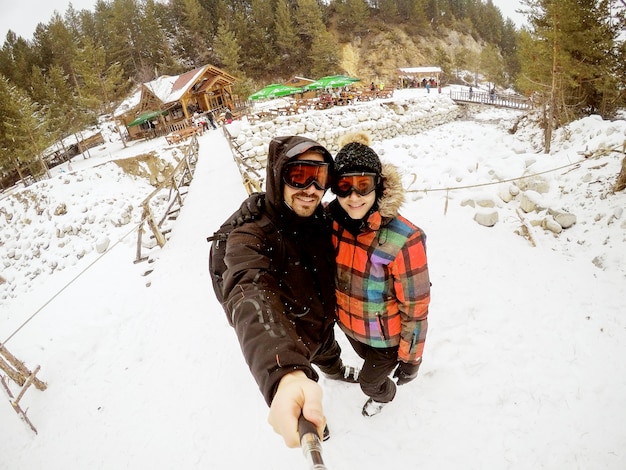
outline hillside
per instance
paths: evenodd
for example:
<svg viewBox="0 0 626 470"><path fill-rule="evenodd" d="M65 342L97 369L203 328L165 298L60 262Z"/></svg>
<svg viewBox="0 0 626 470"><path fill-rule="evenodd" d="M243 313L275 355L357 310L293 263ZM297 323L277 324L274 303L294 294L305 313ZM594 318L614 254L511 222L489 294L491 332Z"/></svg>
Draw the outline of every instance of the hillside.
<svg viewBox="0 0 626 470"><path fill-rule="evenodd" d="M477 58L483 47L471 36L457 31L445 29L440 35L423 35L411 36L405 32L403 28L396 26L391 26L385 31L373 32L362 38L357 37L352 42L340 43L341 57L340 67L349 75L359 77L367 83L372 80L393 84L397 78L397 71L399 67L439 66L446 65L440 63L439 51L444 51L451 60L462 49L466 53L474 54Z"/></svg>

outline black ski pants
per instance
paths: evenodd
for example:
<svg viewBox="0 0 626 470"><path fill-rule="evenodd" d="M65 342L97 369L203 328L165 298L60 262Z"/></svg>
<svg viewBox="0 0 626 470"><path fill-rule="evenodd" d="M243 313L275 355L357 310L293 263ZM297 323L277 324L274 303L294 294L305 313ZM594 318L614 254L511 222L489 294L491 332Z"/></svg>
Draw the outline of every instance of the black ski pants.
<svg viewBox="0 0 626 470"><path fill-rule="evenodd" d="M375 348L357 341L352 338L348 337L348 339L355 351L364 361L359 377L359 383L364 394L381 403L387 403L392 401L396 393L396 384L389 376L398 364L398 347L386 348Z"/></svg>

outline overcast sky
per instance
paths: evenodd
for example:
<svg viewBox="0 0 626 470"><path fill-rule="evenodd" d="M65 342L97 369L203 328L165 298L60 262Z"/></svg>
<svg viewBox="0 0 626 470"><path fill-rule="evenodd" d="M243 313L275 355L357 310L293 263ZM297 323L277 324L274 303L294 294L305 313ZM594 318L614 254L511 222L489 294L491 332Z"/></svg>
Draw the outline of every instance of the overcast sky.
<svg viewBox="0 0 626 470"><path fill-rule="evenodd" d="M69 0L0 0L0 45L3 44L9 29L13 30L16 34L30 40L38 23L48 24L55 10L63 16L70 2ZM519 0L492 0L494 5L498 6L504 16L512 19L518 26L523 23L524 17L514 12L521 5ZM97 0L72 0L71 3L76 11L84 9L92 10Z"/></svg>
<svg viewBox="0 0 626 470"><path fill-rule="evenodd" d="M74 9L78 11L84 9L93 10L97 0L0 0L0 29L1 39L0 44L4 43L7 33L9 29L28 40L31 40L37 24L41 23L45 24L49 22L55 10L63 16L69 5L71 3Z"/></svg>

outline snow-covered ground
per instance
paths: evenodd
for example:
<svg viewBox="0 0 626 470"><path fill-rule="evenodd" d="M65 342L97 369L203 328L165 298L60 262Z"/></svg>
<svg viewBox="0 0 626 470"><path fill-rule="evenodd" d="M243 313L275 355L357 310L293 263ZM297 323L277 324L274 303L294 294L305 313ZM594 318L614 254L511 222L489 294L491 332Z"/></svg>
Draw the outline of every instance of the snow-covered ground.
<svg viewBox="0 0 626 470"><path fill-rule="evenodd" d="M373 142L383 160L396 163L404 172L409 199L402 212L426 231L433 297L424 360L418 380L400 388L396 399L378 416L367 420L359 413L365 398L357 386L323 380L327 416L332 436L323 446L327 468L514 469L626 469L626 245L626 194L611 192L622 162L626 122L588 117L556 132L550 156L536 151L541 132L522 121L514 134L508 133L520 112L486 107L471 119L454 121L414 135ZM243 361L236 340L213 294L207 268L207 238L247 195L227 143L219 130L199 136L200 154L193 181L165 248L151 250L152 263L134 263L142 199L153 190L145 178L126 174L113 160L152 152L173 165L181 155L161 138L124 146L109 133L107 144L73 160L71 172L66 165L54 169L54 177L0 199L0 277L0 341L30 368L41 367L38 377L49 385L43 393L31 387L21 402L39 433L35 435L0 394L0 468L12 469L185 469L216 468L305 469L306 463L298 449L287 449L266 423L267 409ZM397 92L393 100L429 100L434 107L451 105L445 96L417 89ZM545 229L561 214L576 216L575 224L559 233ZM493 228L477 224L475 216L499 217ZM359 362L339 332L347 362ZM539 208L525 213L528 202ZM97 250L109 243L103 256Z"/></svg>

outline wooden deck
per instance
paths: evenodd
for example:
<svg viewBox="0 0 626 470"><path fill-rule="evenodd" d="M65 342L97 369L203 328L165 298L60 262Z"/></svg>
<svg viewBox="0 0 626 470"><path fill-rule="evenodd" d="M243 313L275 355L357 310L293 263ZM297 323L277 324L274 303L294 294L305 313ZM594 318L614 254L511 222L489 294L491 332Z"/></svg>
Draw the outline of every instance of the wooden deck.
<svg viewBox="0 0 626 470"><path fill-rule="evenodd" d="M453 91L452 91L450 91L450 96L456 103L472 103L504 107L518 109L532 109L532 103L529 99L519 96L509 95L493 94L486 92Z"/></svg>
<svg viewBox="0 0 626 470"><path fill-rule="evenodd" d="M169 145L180 143L190 137L196 135L202 135L202 126L191 126L172 132L164 137Z"/></svg>

